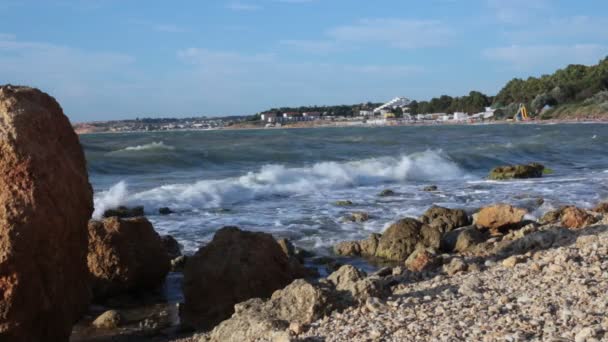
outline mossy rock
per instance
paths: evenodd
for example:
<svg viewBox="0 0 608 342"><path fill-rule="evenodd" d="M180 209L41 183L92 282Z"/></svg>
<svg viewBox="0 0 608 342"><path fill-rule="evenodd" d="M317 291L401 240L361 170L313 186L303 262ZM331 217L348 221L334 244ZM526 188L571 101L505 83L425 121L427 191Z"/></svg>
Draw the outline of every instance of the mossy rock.
<svg viewBox="0 0 608 342"><path fill-rule="evenodd" d="M488 179L495 180L521 179L532 178L538 178L542 177L545 168L542 164L536 163L529 163L531 164L519 165L502 166L494 168L490 173Z"/></svg>

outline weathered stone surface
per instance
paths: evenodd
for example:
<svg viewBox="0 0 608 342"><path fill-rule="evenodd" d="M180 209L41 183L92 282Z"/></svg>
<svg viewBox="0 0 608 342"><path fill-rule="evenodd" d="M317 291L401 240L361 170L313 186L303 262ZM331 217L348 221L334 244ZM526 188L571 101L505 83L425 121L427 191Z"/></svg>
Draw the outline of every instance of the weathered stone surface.
<svg viewBox="0 0 608 342"><path fill-rule="evenodd" d="M226 227L219 230L208 245L199 249L197 253L188 260L184 272L184 287L185 303L181 312L182 319L185 324L198 328L209 328L229 317L233 312L234 304L256 297L267 298L276 290L284 287L296 278L301 277L300 269L294 270L287 256L271 235L264 233L243 231L235 227Z"/></svg>
<svg viewBox="0 0 608 342"><path fill-rule="evenodd" d="M559 208L561 209L553 210L549 211L544 214L539 221L541 224L545 224L554 223L560 221L563 208Z"/></svg>
<svg viewBox="0 0 608 342"><path fill-rule="evenodd" d="M176 239L170 235L165 235L161 237L162 242L167 252L170 259L174 259L182 255L180 245Z"/></svg>
<svg viewBox="0 0 608 342"><path fill-rule="evenodd" d="M445 264L443 267L444 271L450 276L452 276L458 273L464 272L468 269L468 265L465 263L463 259L459 258L452 258L449 263Z"/></svg>
<svg viewBox="0 0 608 342"><path fill-rule="evenodd" d="M91 284L94 296L99 299L127 292L155 287L161 284L170 268L170 258L160 237L156 232L149 221L144 217L121 219L117 217L111 217L101 221L91 220L88 225L89 231L89 252L87 257L91 280Z"/></svg>
<svg viewBox="0 0 608 342"><path fill-rule="evenodd" d="M300 279L295 281L285 288L274 292L269 300L265 301L258 298L252 299L235 305L235 314L229 319L224 321L214 329L206 341L219 342L235 342L261 340L274 341L290 341L289 327L297 324L300 328L327 315L336 308L335 301L335 295L329 286L321 284L314 284Z"/></svg>
<svg viewBox="0 0 608 342"><path fill-rule="evenodd" d="M88 180L84 155L79 140L58 103L50 96L36 89L24 87L0 86L0 341L67 341L73 324L86 309L90 298L87 276L86 258L87 248L87 222L93 211L92 190Z"/></svg>
<svg viewBox="0 0 608 342"><path fill-rule="evenodd" d="M117 208L105 210L102 217L107 218L112 217L127 218L139 217L145 215L143 206L138 206L130 208L125 206L120 206Z"/></svg>
<svg viewBox="0 0 608 342"><path fill-rule="evenodd" d="M422 227L422 223L414 219L406 218L407 219L402 219L391 225L382 235L379 241L376 252L376 256L390 260L403 261L414 251L416 246L421 240L420 231Z"/></svg>
<svg viewBox="0 0 608 342"><path fill-rule="evenodd" d="M409 256L405 262L405 265L408 270L415 272L419 272L431 269L438 265L438 260L436 255L432 249L425 248L419 245L419 247Z"/></svg>
<svg viewBox="0 0 608 342"><path fill-rule="evenodd" d="M346 242L341 242L335 245L334 248L334 253L338 255L345 256L360 256L361 254L361 250L360 243L357 241L344 241Z"/></svg>
<svg viewBox="0 0 608 342"><path fill-rule="evenodd" d="M481 209L477 214L475 223L478 227L485 228L495 231L501 231L518 228L527 212L525 209L513 207L513 206L505 204L498 204Z"/></svg>
<svg viewBox="0 0 608 342"><path fill-rule="evenodd" d="M429 186L425 186L422 190L426 192L433 192L438 191L438 187L435 185L431 185Z"/></svg>
<svg viewBox="0 0 608 342"><path fill-rule="evenodd" d="M520 165L502 166L495 168L490 172L489 179L496 180L516 179L529 178L537 178L542 177L544 169L543 165L536 163L532 163L524 165Z"/></svg>
<svg viewBox="0 0 608 342"><path fill-rule="evenodd" d="M340 206L352 206L354 203L352 201L348 200L339 200L335 202L335 205Z"/></svg>
<svg viewBox="0 0 608 342"><path fill-rule="evenodd" d="M367 239L363 240L361 240L359 244L361 249L361 254L364 256L375 256L381 236L380 234L370 234L370 235Z"/></svg>
<svg viewBox="0 0 608 342"><path fill-rule="evenodd" d="M603 202L594 207L592 211L603 214L608 214L608 202Z"/></svg>
<svg viewBox="0 0 608 342"><path fill-rule="evenodd" d="M114 310L108 310L96 318L92 323L93 326L99 329L114 329L121 325L122 319L122 315L118 311Z"/></svg>
<svg viewBox="0 0 608 342"><path fill-rule="evenodd" d="M426 225L422 225L420 232L421 240L423 245L437 250L440 248L441 244L442 237L443 235L441 229L436 226Z"/></svg>
<svg viewBox="0 0 608 342"><path fill-rule="evenodd" d="M460 227L466 226L471 224L470 220L466 212L460 209L450 209L438 206L431 206L420 218L421 222L438 228L443 233L447 232Z"/></svg>
<svg viewBox="0 0 608 342"><path fill-rule="evenodd" d="M588 226L597 222L598 220L592 215L588 213L585 210L572 206L564 209L561 214L561 221L562 225L568 228L573 229L580 229Z"/></svg>
<svg viewBox="0 0 608 342"><path fill-rule="evenodd" d="M469 250L474 246L486 240L486 236L481 232L473 226L467 227L462 227L447 233L442 238L441 249L446 252L456 252L461 253L465 252Z"/></svg>
<svg viewBox="0 0 608 342"><path fill-rule="evenodd" d="M394 191L390 189L386 189L382 191L377 195L380 197L387 197L394 196L396 195L395 191Z"/></svg>
<svg viewBox="0 0 608 342"><path fill-rule="evenodd" d="M363 303L368 297L382 297L384 294L384 290L379 281L370 278L366 278L366 274L351 265L344 265L327 277L327 280L334 285L337 291L347 295L348 296L342 298L347 302Z"/></svg>
<svg viewBox="0 0 608 342"><path fill-rule="evenodd" d="M361 223L369 220L369 214L365 212L352 212L348 218L349 220L355 222Z"/></svg>

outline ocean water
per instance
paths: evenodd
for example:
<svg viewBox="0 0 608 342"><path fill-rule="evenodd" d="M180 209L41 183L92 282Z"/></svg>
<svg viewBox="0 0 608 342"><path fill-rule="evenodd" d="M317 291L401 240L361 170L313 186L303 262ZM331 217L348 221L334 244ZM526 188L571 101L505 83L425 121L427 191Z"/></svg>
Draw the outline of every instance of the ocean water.
<svg viewBox="0 0 608 342"><path fill-rule="evenodd" d="M373 232L381 232L398 218L419 216L432 204L471 211L488 204L503 202L528 208L533 218L564 203L588 207L608 198L608 124L521 125L487 125L400 127L164 132L82 135L81 140L87 157L90 179L95 191L95 216L99 216L105 209L119 205L143 205L150 220L161 234L171 234L179 240L188 254L210 240L217 229L227 225L235 225L245 229L269 232L278 237L289 237L297 246L325 254L338 241L364 238ZM540 179L495 182L485 179L490 169L501 164L525 163L534 161L544 164L554 172ZM363 223L345 222L342 218L354 211L367 211L372 219ZM157 215L160 207L170 207L176 213L166 216ZM392 197L377 197L383 189L391 189L398 194ZM335 206L336 200L351 200L355 205L348 207ZM437 184L439 192L423 192L422 187Z"/></svg>

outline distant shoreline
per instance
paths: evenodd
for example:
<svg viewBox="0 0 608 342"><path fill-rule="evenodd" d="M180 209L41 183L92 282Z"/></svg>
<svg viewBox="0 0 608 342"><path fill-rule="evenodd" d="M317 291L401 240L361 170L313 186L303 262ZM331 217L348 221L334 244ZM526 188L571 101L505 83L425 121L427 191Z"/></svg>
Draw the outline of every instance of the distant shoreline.
<svg viewBox="0 0 608 342"><path fill-rule="evenodd" d="M151 133L168 132L222 131L253 130L270 130L293 129L326 128L351 128L355 127L362 128L403 127L427 126L476 126L506 124L539 125L570 124L608 124L608 119L576 120L550 119L552 120L514 121L504 120L472 123L460 122L430 122L396 123L392 124L378 125L356 122L336 122L334 121L326 122L322 120L303 122L295 122L291 125L287 125L279 127L254 127L253 125L236 127L236 125L221 128L199 129L179 129L157 130L145 131L141 130L125 131L80 132L76 130L77 135L110 134ZM323 124L315 124L319 122L323 122Z"/></svg>

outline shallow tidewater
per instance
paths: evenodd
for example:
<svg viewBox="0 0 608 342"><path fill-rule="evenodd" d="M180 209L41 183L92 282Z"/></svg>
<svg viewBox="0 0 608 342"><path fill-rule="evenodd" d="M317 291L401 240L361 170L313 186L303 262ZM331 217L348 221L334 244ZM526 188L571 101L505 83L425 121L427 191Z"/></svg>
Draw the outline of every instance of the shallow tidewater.
<svg viewBox="0 0 608 342"><path fill-rule="evenodd" d="M529 208L533 217L562 204L575 204L587 208L608 197L608 124L558 124L554 125L501 125L308 129L286 130L206 131L81 135L87 157L91 181L95 190L96 212L120 204L145 206L147 214L159 232L174 235L190 253L210 239L215 231L224 225L236 225L246 229L270 232L279 237L289 237L298 246L324 253L337 241L364 238L371 232L380 232L392 221L403 216L418 216L433 204L472 210L489 203L506 202ZM541 179L500 182L485 181L488 171L499 164L541 162L555 172ZM372 218L364 223L345 223L340 218L354 211L367 211ZM377 197L378 193L388 187L398 194L392 197ZM157 215L159 207L169 207L177 213L166 216ZM335 206L335 200L350 199L355 205L346 207ZM425 192L420 189L430 183L438 186L439 192Z"/></svg>

